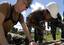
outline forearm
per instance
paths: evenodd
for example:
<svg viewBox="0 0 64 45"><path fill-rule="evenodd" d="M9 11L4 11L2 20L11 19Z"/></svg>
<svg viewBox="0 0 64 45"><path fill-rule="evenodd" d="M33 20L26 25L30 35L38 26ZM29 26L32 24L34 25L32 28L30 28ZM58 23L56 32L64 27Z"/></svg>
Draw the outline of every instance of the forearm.
<svg viewBox="0 0 64 45"><path fill-rule="evenodd" d="M5 17L1 12L0 15L0 45L8 45L8 43L6 39L3 27L3 25L2 25L5 18Z"/></svg>
<svg viewBox="0 0 64 45"><path fill-rule="evenodd" d="M8 45L8 43L5 36L4 31L2 26L0 24L0 45Z"/></svg>
<svg viewBox="0 0 64 45"><path fill-rule="evenodd" d="M26 24L27 23L22 23L22 26L25 33L29 40L30 42L32 40L31 35Z"/></svg>

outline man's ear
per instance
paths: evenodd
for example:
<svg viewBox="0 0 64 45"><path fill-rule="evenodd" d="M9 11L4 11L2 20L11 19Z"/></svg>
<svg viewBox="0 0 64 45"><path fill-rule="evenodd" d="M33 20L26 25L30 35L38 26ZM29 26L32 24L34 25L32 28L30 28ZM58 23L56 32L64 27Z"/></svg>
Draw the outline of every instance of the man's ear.
<svg viewBox="0 0 64 45"><path fill-rule="evenodd" d="M47 3L46 7L49 11L51 15L53 18L57 18L57 14L59 11L58 5L54 2L52 2L48 4Z"/></svg>

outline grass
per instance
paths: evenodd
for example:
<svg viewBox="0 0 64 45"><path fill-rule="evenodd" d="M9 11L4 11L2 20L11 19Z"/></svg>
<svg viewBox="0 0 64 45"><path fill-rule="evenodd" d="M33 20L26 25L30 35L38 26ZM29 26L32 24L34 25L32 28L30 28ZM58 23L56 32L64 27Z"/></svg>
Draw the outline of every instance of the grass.
<svg viewBox="0 0 64 45"><path fill-rule="evenodd" d="M45 41L52 41L53 39L51 34L47 34L49 35L45 35L45 37L43 37L47 40ZM61 34L56 34L56 40L60 40L61 38Z"/></svg>
<svg viewBox="0 0 64 45"><path fill-rule="evenodd" d="M50 31L48 35L45 35L46 40L48 41L52 41L53 39L51 34ZM61 35L60 32L56 32L56 40L60 40L61 39Z"/></svg>
<svg viewBox="0 0 64 45"><path fill-rule="evenodd" d="M48 33L44 35L44 39L47 41L52 41L53 40L52 36L50 32L46 32ZM57 31L56 34L56 39L57 41L61 39L61 32ZM32 33L32 37L34 40L34 33Z"/></svg>

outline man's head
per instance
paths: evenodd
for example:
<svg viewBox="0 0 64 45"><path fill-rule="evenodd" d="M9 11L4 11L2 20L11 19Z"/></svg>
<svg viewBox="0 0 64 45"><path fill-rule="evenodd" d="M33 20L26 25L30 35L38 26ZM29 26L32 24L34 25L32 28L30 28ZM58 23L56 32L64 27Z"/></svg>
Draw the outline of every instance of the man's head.
<svg viewBox="0 0 64 45"><path fill-rule="evenodd" d="M15 9L17 12L21 12L29 7L32 1L33 0L17 0L17 3L15 5Z"/></svg>

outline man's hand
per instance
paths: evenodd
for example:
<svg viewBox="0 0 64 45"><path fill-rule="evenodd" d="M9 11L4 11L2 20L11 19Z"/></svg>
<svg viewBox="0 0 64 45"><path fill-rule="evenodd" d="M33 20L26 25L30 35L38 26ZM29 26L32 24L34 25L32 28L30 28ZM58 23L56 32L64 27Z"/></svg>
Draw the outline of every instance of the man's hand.
<svg viewBox="0 0 64 45"><path fill-rule="evenodd" d="M36 45L38 44L34 42L30 42L29 45Z"/></svg>

